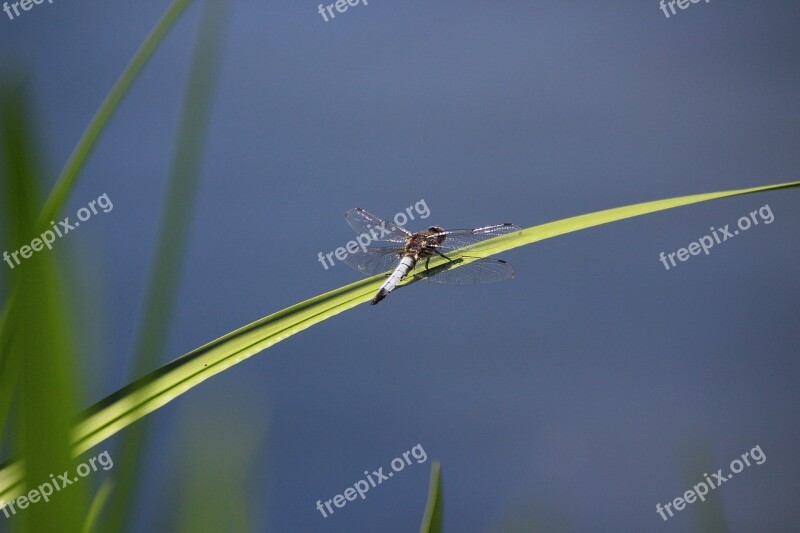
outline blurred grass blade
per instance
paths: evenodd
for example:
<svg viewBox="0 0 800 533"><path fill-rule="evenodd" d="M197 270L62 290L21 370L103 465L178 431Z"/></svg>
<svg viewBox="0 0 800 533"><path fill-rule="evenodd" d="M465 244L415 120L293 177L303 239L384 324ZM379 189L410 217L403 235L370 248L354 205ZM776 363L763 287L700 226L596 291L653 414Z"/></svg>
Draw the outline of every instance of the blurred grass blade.
<svg viewBox="0 0 800 533"><path fill-rule="evenodd" d="M167 364L123 388L93 406L82 415L73 435L76 454L81 453L108 438L135 421L171 401L205 380L291 336L326 319L370 300L386 278L380 274L357 282L294 305L241 328L207 344ZM525 229L512 239L504 237L490 240L480 252L470 251L469 256L486 256L556 236L616 221L685 205L734 196L800 186L800 181L781 184L681 197L632 205L569 218ZM19 481L15 477L13 468L0 470L0 498L7 498ZM455 253L448 256L458 259L463 254Z"/></svg>
<svg viewBox="0 0 800 533"><path fill-rule="evenodd" d="M427 503L424 517L420 529L420 533L441 533L443 525L443 494L440 477L440 464L437 460L432 463L430 486Z"/></svg>
<svg viewBox="0 0 800 533"><path fill-rule="evenodd" d="M2 354L7 353L10 349L12 337L11 335L0 336L0 448L4 443L5 429L11 404L16 387L18 376L18 365L13 365L10 357L2 357ZM13 330L15 326L9 322L17 316L12 311L16 292L12 292L7 300L7 304L0 315L0 331L9 330ZM11 242L11 239L7 239L6 242Z"/></svg>
<svg viewBox="0 0 800 533"><path fill-rule="evenodd" d="M108 501L114 486L113 480L109 477L104 480L94 498L91 504L82 529L82 533L92 533L99 530L97 528L98 521L103 509Z"/></svg>
<svg viewBox="0 0 800 533"><path fill-rule="evenodd" d="M703 432L686 437L679 450L681 482L684 486L691 487L702 480L701 473L716 472L715 461L707 437ZM723 503L724 492L713 490L705 498L702 506L692 506L689 511L693 526L690 530L706 533L724 533L730 530L726 520Z"/></svg>
<svg viewBox="0 0 800 533"><path fill-rule="evenodd" d="M95 114L69 158L39 216L39 226L46 227L58 215L78 176L100 135L123 98L166 35L188 6L192 0L175 0L170 6L137 51Z"/></svg>
<svg viewBox="0 0 800 533"><path fill-rule="evenodd" d="M13 448L25 465L20 478L27 489L33 489L51 480L51 476L73 470L72 447L72 420L78 405L75 358L67 319L68 313L55 254L42 251L31 256L12 269L12 284L16 305L13 319L18 320L9 351L10 376L18 375L20 384L13 426ZM18 249L35 235L41 176L36 166L42 159L35 149L37 145L32 130L26 97L31 92L22 83L0 89L0 131L2 135L0 175L12 251ZM60 492L45 505L37 505L18 510L12 519L26 531L48 531L79 532L85 505L86 484L77 483L68 491Z"/></svg>
<svg viewBox="0 0 800 533"><path fill-rule="evenodd" d="M180 489L175 492L175 501L165 502L169 507L168 517L171 523L160 528L177 533L192 533L206 531L234 532L265 531L263 524L258 523L259 516L252 517L248 506L252 499L249 492L254 476L259 473L259 461L265 447L269 416L265 416L262 406L247 405L253 398L253 391L243 387L237 390L225 393L224 398L214 390L196 395L192 401L182 404L179 427L181 440L179 466L181 481Z"/></svg>
<svg viewBox="0 0 800 533"><path fill-rule="evenodd" d="M91 120L68 160L42 210L39 214L36 228L31 225L31 235L39 234L38 228L49 228L49 222L57 217L100 135L123 98L166 35L192 0L175 0L170 6L140 47ZM0 385L3 389L0 399L0 432L8 411L8 404L16 383L5 375L6 371L11 365L5 360L8 356L7 348L14 333L13 325L17 322L13 319L14 312L11 299L5 303L3 314L4 320L0 320Z"/></svg>
<svg viewBox="0 0 800 533"><path fill-rule="evenodd" d="M221 37L229 8L227 0L207 0L205 6L188 80L166 203L163 209L153 268L144 305L133 358L132 380L157 367L161 363L171 321L177 291L180 286L180 276L196 193L204 140L210 113L213 89L215 85ZM106 530L123 531L131 529L131 516L135 510L141 467L147 454L149 429L147 421L143 420L129 429L123 437L117 457L117 489L111 503Z"/></svg>

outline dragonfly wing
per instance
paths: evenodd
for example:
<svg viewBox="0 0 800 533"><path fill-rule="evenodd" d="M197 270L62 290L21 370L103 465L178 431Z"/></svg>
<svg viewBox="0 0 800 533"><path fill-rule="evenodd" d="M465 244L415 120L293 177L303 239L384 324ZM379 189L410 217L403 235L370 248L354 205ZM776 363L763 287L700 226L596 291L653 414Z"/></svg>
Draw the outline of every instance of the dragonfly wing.
<svg viewBox="0 0 800 533"><path fill-rule="evenodd" d="M349 266L357 270L363 274L368 276L384 273L396 267L405 248L393 247L367 247L366 251L360 249L354 253L347 255L343 261Z"/></svg>
<svg viewBox="0 0 800 533"><path fill-rule="evenodd" d="M443 284L466 285L486 283L506 280L515 277L515 269L507 261L492 259L461 259L449 262L427 270L421 265L420 271L415 273L416 276L431 282Z"/></svg>
<svg viewBox="0 0 800 533"><path fill-rule="evenodd" d="M501 224L471 229L465 229L447 230L437 234L445 237L439 248L443 250L454 250L467 247L472 247L484 241L501 236L513 237L521 231L521 228L509 223Z"/></svg>
<svg viewBox="0 0 800 533"><path fill-rule="evenodd" d="M367 235L370 242L374 240L398 243L405 243L408 237L412 235L409 231L391 222L382 219L360 208L353 208L345 211L345 217L346 221L355 232L360 235Z"/></svg>

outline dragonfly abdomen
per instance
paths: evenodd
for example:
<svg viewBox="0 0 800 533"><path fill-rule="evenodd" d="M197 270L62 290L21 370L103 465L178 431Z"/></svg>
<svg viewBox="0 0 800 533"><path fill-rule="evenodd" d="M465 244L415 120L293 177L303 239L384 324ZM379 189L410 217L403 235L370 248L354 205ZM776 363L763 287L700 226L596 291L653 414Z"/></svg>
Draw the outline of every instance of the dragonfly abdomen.
<svg viewBox="0 0 800 533"><path fill-rule="evenodd" d="M414 267L416 263L416 259L410 255L404 255L398 265L376 294L371 303L374 305L386 297L391 291L395 289L400 282Z"/></svg>

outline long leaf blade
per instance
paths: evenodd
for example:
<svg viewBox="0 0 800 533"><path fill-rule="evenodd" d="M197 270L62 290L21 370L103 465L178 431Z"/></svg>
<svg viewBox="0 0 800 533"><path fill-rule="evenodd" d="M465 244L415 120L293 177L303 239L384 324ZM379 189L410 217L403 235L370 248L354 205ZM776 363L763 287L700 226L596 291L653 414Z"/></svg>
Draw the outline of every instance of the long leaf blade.
<svg viewBox="0 0 800 533"><path fill-rule="evenodd" d="M68 320L68 307L55 255L42 253L27 258L12 270L12 288L17 303L13 318L17 320L16 334L9 346L10 375L20 382L12 428L14 437L12 443L24 462L24 483L30 491L44 482L53 474L73 467L71 417L79 404L75 358ZM40 171L37 166L42 157L38 152L24 84L0 88L0 183L12 248L20 249L33 233L39 200ZM15 524L28 531L48 531L56 527L65 532L79 532L81 513L84 507L85 486L80 484L44 505L37 506L15 515Z"/></svg>
<svg viewBox="0 0 800 533"><path fill-rule="evenodd" d="M440 476L440 463L436 460L432 465L429 493L425 512L420 529L420 533L441 533L443 526L443 494Z"/></svg>
<svg viewBox="0 0 800 533"><path fill-rule="evenodd" d="M166 35L188 6L192 0L175 0L157 23L135 54L91 120L64 167L39 216L39 225L46 227L53 218L59 213L79 174L106 125L133 84Z"/></svg>
<svg viewBox="0 0 800 533"><path fill-rule="evenodd" d="M91 152L105 127L138 76L166 35L188 6L192 0L175 0L170 6L140 47L91 120L68 160L38 217L36 228L47 227L49 221L56 217L63 206ZM12 296L5 302L0 323L0 382L2 389L0 396L0 433L2 433L15 386L16 375L6 373L15 366L7 360L16 322L14 315L14 300Z"/></svg>
<svg viewBox="0 0 800 533"><path fill-rule="evenodd" d="M133 422L164 405L205 380L295 334L324 320L370 300L384 280L379 274L294 305L241 328L190 352L129 385L96 404L84 413L74 432L75 453L79 454L108 438ZM687 196L631 205L568 218L522 230L514 239L498 238L495 246L491 240L480 251L479 255L484 257L560 235L616 221L686 205L723 198L800 186L799 181L758 187ZM12 493L17 482L11 464L0 471L0 499Z"/></svg>

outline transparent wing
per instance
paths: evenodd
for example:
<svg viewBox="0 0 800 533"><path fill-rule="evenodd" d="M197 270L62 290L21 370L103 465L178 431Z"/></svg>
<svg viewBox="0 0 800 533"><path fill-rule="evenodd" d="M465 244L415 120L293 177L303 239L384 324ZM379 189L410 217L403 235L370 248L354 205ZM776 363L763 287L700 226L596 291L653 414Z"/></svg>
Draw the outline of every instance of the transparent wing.
<svg viewBox="0 0 800 533"><path fill-rule="evenodd" d="M355 232L360 235L367 235L372 240L400 243L405 243L408 237L412 235L409 231L391 222L382 219L360 208L353 208L345 211L345 217L346 221Z"/></svg>
<svg viewBox="0 0 800 533"><path fill-rule="evenodd" d="M393 269L396 267L404 250L402 247L367 247L366 251L360 249L355 253L347 255L344 260L346 264L364 274L369 276L383 273Z"/></svg>
<svg viewBox="0 0 800 533"><path fill-rule="evenodd" d="M501 281L515 277L515 269L507 261L492 259L471 259L461 258L452 262L448 262L437 267L428 269L424 268L424 261L420 261L415 272L415 276L431 282L444 284L467 285Z"/></svg>
<svg viewBox="0 0 800 533"><path fill-rule="evenodd" d="M512 237L522 230L519 227L509 223L494 225L471 229L464 229L446 230L436 234L444 236L444 240L439 248L442 250L454 250L476 245L489 239L503 235Z"/></svg>

